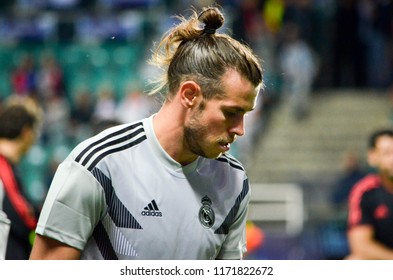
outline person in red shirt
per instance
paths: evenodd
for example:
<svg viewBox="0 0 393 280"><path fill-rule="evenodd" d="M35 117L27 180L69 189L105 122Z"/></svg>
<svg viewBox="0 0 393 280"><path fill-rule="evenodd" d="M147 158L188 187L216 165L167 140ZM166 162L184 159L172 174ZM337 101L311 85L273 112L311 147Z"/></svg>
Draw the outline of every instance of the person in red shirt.
<svg viewBox="0 0 393 280"><path fill-rule="evenodd" d="M369 136L368 153L368 162L371 167L375 168L376 172L368 175L356 183L349 196L348 231L348 238L350 249L350 254L346 259L388 259L393 260L393 129L382 129L374 132Z"/></svg>
<svg viewBox="0 0 393 280"><path fill-rule="evenodd" d="M6 249L5 259L14 260L24 260L28 259L31 249L31 233L34 232L37 222L37 211L27 198L21 179L17 172L17 165L23 157L29 150L37 138L37 130L42 117L42 112L36 102L29 98L9 99L0 110L0 190L3 196L0 202L0 209L7 217L11 223Z"/></svg>

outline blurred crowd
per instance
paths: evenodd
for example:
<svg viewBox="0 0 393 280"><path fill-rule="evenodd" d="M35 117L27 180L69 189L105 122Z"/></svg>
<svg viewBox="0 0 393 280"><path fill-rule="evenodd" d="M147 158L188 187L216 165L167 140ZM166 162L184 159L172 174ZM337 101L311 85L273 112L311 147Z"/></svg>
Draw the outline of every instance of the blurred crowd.
<svg viewBox="0 0 393 280"><path fill-rule="evenodd" d="M144 44L145 53L139 57L140 61L128 71L139 73L143 80L129 83L118 93L116 87L117 80L92 88L88 87L70 88L67 75L78 75L78 69L73 73L65 72L60 58L51 52L42 52L39 57L28 52L19 58L7 77L1 77L9 82L10 92L1 92L3 100L13 95L34 97L44 109L44 123L38 143L27 156L25 168L32 172L35 166L45 173L36 178L26 174L31 195L35 203L39 204L44 196L57 165L75 144L110 125L132 121L153 114L159 105L157 97L147 96L145 80L156 73L144 64L152 44L173 21L161 22L169 16L182 13L192 6L197 7L214 4L207 0L184 1L146 0L7 0L0 3L0 46L11 49L32 42L41 44L46 51L49 45L64 44L74 44L99 45L112 40L125 45L135 42ZM214 2L222 6L227 16L226 28L237 38L249 44L263 61L265 90L258 107L249 117L247 136L242 138L233 150L246 164L250 152L268 123L269 113L276 103L283 99L289 100L292 105L294 117L299 120L308 116L310 96L316 89L330 87L372 88L384 91L393 85L393 2L380 0L223 0Z"/></svg>

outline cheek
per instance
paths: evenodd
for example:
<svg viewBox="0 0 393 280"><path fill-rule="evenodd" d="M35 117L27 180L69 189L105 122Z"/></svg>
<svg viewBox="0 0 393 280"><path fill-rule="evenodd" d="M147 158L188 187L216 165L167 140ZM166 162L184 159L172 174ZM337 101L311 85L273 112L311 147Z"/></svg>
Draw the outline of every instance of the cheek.
<svg viewBox="0 0 393 280"><path fill-rule="evenodd" d="M214 137L220 136L226 132L227 130L227 126L225 121L218 119L211 119L210 121L206 123L207 131L208 134L212 135L212 137L216 136Z"/></svg>
<svg viewBox="0 0 393 280"><path fill-rule="evenodd" d="M202 112L201 110L198 116L198 121L199 125L205 127L208 135L212 135L214 138L214 135L220 135L224 133L227 129L228 125L228 121L223 113L220 109L220 108L212 104L206 104L206 106Z"/></svg>
<svg viewBox="0 0 393 280"><path fill-rule="evenodd" d="M393 167L393 162L391 157L386 157L386 156L384 157L380 157L378 163L377 167L381 169L382 170L391 170Z"/></svg>

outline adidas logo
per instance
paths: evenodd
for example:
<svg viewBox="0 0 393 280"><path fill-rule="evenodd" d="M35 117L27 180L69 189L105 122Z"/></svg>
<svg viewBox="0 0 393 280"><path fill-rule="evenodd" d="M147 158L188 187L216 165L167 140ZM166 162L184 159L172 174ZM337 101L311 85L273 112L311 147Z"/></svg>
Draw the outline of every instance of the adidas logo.
<svg viewBox="0 0 393 280"><path fill-rule="evenodd" d="M160 212L158 207L155 201L156 200L152 200L144 209L141 213L142 216L149 216L162 217L162 212Z"/></svg>

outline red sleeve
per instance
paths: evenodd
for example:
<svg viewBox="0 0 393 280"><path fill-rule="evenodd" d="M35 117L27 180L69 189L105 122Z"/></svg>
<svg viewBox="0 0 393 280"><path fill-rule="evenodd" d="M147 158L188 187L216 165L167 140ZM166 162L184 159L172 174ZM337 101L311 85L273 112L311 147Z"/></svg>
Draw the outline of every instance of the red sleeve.
<svg viewBox="0 0 393 280"><path fill-rule="evenodd" d="M27 227L32 230L36 228L37 220L32 210L32 206L28 202L23 196L20 191L20 189L14 174L12 167L4 157L0 156L0 178L3 183L5 191L9 199L16 211L23 221Z"/></svg>
<svg viewBox="0 0 393 280"><path fill-rule="evenodd" d="M371 190L376 188L380 186L380 177L375 174L371 174L362 179L357 183L355 185L351 191L349 198L349 203L348 223L349 227L351 227L362 223L363 219L364 211L361 204L364 194Z"/></svg>

